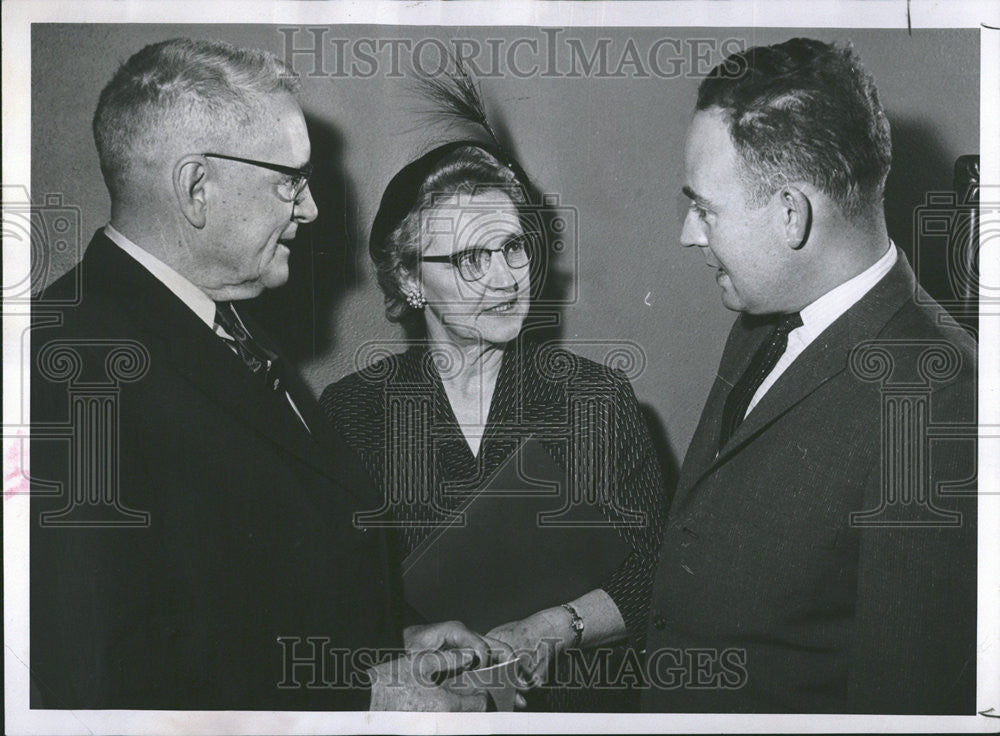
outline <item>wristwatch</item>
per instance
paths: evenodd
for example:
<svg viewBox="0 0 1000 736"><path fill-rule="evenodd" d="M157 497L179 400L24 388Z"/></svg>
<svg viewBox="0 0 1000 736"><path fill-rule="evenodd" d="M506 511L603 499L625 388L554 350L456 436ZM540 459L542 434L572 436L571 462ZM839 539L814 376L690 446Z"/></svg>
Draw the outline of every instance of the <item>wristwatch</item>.
<svg viewBox="0 0 1000 736"><path fill-rule="evenodd" d="M562 604L562 608L566 610L570 614L571 618L570 626L574 633L573 648L579 648L582 641L583 633L585 627L584 622L574 607L569 604Z"/></svg>

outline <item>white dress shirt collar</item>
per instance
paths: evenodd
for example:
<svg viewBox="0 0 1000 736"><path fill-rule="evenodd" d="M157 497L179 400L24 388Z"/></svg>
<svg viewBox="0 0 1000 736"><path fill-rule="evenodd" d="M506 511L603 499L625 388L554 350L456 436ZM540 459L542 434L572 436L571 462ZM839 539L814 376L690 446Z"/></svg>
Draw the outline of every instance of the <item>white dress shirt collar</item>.
<svg viewBox="0 0 1000 736"><path fill-rule="evenodd" d="M105 227L105 234L120 248L137 261L168 288L218 336L226 338L227 344L234 353L238 353L231 336L219 325L215 325L216 303L192 283L173 269L125 237L109 223ZM309 432L311 430L288 391L284 390L285 397L295 414Z"/></svg>
<svg viewBox="0 0 1000 736"><path fill-rule="evenodd" d="M805 349L835 321L845 313L887 275L897 261L897 250L894 244L890 241L888 250L878 261L861 273L831 290L801 310L800 314L803 324L789 333L786 349L775 366L758 388L747 409L747 415L754 409L764 396Z"/></svg>
<svg viewBox="0 0 1000 736"><path fill-rule="evenodd" d="M795 331L801 330L806 343L811 342L866 294L892 269L898 259L896 246L890 241L887 251L881 258L863 272L834 288L801 310L800 314L803 325Z"/></svg>
<svg viewBox="0 0 1000 736"><path fill-rule="evenodd" d="M211 329L215 330L215 302L199 288L169 266L130 240L118 231L110 223L105 226L105 233L109 239L146 269L169 289Z"/></svg>

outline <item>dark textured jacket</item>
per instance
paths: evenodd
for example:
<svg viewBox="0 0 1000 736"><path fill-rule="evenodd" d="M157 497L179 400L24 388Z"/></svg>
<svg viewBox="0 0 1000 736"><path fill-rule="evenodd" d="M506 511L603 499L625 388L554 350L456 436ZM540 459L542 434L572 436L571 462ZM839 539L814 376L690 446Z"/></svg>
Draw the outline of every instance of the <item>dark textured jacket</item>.
<svg viewBox="0 0 1000 736"><path fill-rule="evenodd" d="M618 528L632 550L603 586L619 608L633 643L643 638L653 569L663 523L665 503L662 479L650 436L630 383L621 371L610 369L554 344L532 340L529 330L507 347L500 369L478 458L472 453L453 414L430 351L424 344L412 347L404 353L388 356L326 388L319 402L361 458L377 486L386 491L402 469L422 468L413 499L435 499L433 504L415 500L391 504L387 513L430 521L444 518L443 514L461 502L461 495L444 491L466 485L473 489L509 459L521 441L530 436L537 438L576 486L569 491L584 494L601 505L607 519L620 522L643 519L643 523ZM411 423L402 430L392 429L389 395L411 397ZM412 550L430 533L428 527L413 526L404 530L403 554Z"/></svg>
<svg viewBox="0 0 1000 736"><path fill-rule="evenodd" d="M655 680L644 694L644 711L690 711L905 713L972 714L975 706L976 644L976 345L918 286L902 252L898 262L887 276L808 346L752 411L720 451L718 437L726 396L771 328L741 316L732 329L715 382L686 457L664 537L654 586L646 664Z"/></svg>
<svg viewBox="0 0 1000 736"><path fill-rule="evenodd" d="M369 506L374 492L353 453L326 425L306 389L286 370L287 388L313 432L309 435L282 395L256 383L240 359L158 280L99 232L93 239L81 264L47 290L34 306L36 325L32 335L32 433L31 626L32 707L170 709L368 709L368 696L355 655L361 648L399 645L392 595L398 580L379 530L360 531L352 525L353 512ZM325 642L336 651L325 669L309 662ZM72 428L74 443L58 436L52 425ZM81 503L93 491L98 503ZM78 286L82 301L71 303Z"/></svg>

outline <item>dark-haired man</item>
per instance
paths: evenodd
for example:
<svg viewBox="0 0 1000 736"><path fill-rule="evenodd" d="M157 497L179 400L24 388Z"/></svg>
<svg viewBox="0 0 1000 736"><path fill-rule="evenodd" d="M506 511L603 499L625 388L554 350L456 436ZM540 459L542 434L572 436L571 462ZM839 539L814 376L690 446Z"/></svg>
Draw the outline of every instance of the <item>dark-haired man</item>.
<svg viewBox="0 0 1000 736"><path fill-rule="evenodd" d="M831 712L972 714L975 706L976 640L976 523L974 442L929 440L928 422L961 426L975 423L976 344L918 286L905 256L888 238L883 210L884 187L890 164L889 126L872 80L852 50L804 38L752 49L730 57L702 82L685 152L685 194L690 201L681 241L702 251L729 308L739 313L681 472L656 573L647 643L649 686L642 704L647 711Z"/></svg>
<svg viewBox="0 0 1000 736"><path fill-rule="evenodd" d="M245 314L239 304L287 281L289 245L298 228L318 216L308 185L310 143L293 76L271 54L215 42L176 39L147 46L122 65L100 95L93 130L111 202L110 224L95 234L81 263L43 293L34 306L32 404L31 657L33 709L339 709L452 710L485 708L486 693L440 687L441 676L488 657L490 645L458 623L399 630L394 597L397 577L380 530L356 528L352 513L372 506L374 490L351 452L313 406L312 398L271 341ZM48 430L70 421L72 442L49 440ZM436 656L386 659L401 645Z"/></svg>

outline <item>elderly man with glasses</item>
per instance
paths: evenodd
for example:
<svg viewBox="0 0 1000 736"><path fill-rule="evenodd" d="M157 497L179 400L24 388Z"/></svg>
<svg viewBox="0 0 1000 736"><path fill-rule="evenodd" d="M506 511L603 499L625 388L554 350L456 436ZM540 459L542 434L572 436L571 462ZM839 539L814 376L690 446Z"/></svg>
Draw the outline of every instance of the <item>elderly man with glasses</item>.
<svg viewBox="0 0 1000 736"><path fill-rule="evenodd" d="M92 126L111 202L110 222L92 239L83 261L38 297L33 344L32 409L31 649L32 707L84 709L483 709L486 693L440 687L440 673L487 660L496 649L458 623L400 630L395 611L396 574L381 531L357 528L352 514L372 505L373 489L352 453L314 407L312 398L272 340L240 309L240 303L288 281L289 243L319 212L309 189L310 143L293 75L269 54L219 43L177 39L147 46L123 64L101 94ZM44 439L44 426L73 421L71 447ZM392 649L405 644L411 654L393 659ZM416 657L413 650L435 650L436 657Z"/></svg>

